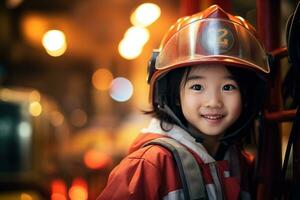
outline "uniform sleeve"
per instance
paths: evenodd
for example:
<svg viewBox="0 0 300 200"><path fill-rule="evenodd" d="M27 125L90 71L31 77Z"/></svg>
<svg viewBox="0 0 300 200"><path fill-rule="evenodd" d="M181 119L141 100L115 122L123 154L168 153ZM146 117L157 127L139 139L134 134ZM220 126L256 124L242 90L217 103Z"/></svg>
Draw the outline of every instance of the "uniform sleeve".
<svg viewBox="0 0 300 200"><path fill-rule="evenodd" d="M127 199L134 200L159 200L159 191L161 176L159 169L155 165L149 161L142 158L129 157L124 159L111 173L109 177L107 185L97 199L98 200L123 200Z"/></svg>

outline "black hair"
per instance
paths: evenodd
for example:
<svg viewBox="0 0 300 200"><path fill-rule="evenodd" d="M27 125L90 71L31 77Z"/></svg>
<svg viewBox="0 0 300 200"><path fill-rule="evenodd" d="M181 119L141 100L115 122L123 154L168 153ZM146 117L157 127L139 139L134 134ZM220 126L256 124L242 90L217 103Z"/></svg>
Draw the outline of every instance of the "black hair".
<svg viewBox="0 0 300 200"><path fill-rule="evenodd" d="M237 121L228 129L228 132L236 130L240 125L241 123L245 123L250 116L257 114L258 111L262 102L263 93L261 92L263 88L263 81L257 76L255 72L236 67L226 66L229 71L233 77L233 79L237 82L241 92L242 104L242 111L241 115ZM187 67L183 67L172 70L162 77L158 78L157 85L162 84L166 84L164 91L159 92L162 96L163 100L179 119L183 123L181 124L187 125L187 122L183 114L180 104L180 86L182 79L188 75L191 69L190 65ZM151 115L156 118L160 120L162 129L167 131L164 125L164 122L179 125L169 114L160 109L159 109L158 105L154 105L153 109L145 113Z"/></svg>
<svg viewBox="0 0 300 200"><path fill-rule="evenodd" d="M242 112L240 116L236 122L232 126L227 129L226 133L231 133L238 129L245 123L250 120L251 120L246 127L243 128L242 132L238 135L240 138L246 135L250 135L253 130L253 122L257 114L258 114L262 107L264 99L263 99L265 91L265 81L261 78L253 71L246 70L242 68L232 67L226 67L232 75L234 79L238 84L240 88L241 95L242 101Z"/></svg>
<svg viewBox="0 0 300 200"><path fill-rule="evenodd" d="M183 67L172 70L162 77L158 78L157 84L166 84L166 91L162 91L163 96L162 98L163 100L180 120L181 122L186 123L186 120L182 112L182 110L179 101L180 103L180 85L185 73L190 70L190 67ZM152 109L152 110L144 112L145 114L149 114L156 118L160 120L161 128L166 131L169 131L165 128L164 124L165 122L171 124L177 124L176 120L174 120L171 116L160 109L159 110L158 105L154 105ZM163 82L165 83L160 83Z"/></svg>

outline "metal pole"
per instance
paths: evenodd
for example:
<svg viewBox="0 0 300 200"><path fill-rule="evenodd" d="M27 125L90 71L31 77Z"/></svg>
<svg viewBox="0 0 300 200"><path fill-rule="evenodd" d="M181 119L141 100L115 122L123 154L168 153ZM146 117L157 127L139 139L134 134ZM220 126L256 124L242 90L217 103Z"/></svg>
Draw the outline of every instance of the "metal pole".
<svg viewBox="0 0 300 200"><path fill-rule="evenodd" d="M265 131L264 140L262 148L261 157L262 157L259 169L259 177L257 191L257 200L268 199L274 199L279 187L279 181L281 166L281 136L278 122L272 121L267 121L265 124ZM258 31L265 46L266 50L270 52L279 47L280 31L279 23L280 13L280 0L264 0L266 1L257 0L257 21ZM280 87L281 80L280 79L280 75L279 62L272 68L273 74L271 80L269 83L269 98L266 103L266 110L269 112L279 111L282 104L281 102Z"/></svg>

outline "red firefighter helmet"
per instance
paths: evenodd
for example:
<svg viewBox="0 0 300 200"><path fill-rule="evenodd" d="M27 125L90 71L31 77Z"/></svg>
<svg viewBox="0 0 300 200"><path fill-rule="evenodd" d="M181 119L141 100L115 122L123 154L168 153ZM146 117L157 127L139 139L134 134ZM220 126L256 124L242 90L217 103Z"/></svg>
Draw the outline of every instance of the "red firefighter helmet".
<svg viewBox="0 0 300 200"><path fill-rule="evenodd" d="M217 5L213 5L205 10L194 15L181 18L171 27L162 40L159 50L153 52L148 68L148 82L150 85L149 100L153 107L153 111L164 120L166 116L191 134L197 141L202 142L203 138L193 131L188 128L177 107L173 101L179 97L170 96L169 84L167 74L177 68L203 64L221 64L227 66L239 68L237 78L245 79L244 81L251 84L244 87L247 92L242 91L243 105L243 110L240 117L228 130L221 140L225 143L233 141L235 137L240 137L246 134L246 129L262 108L266 82L265 82L270 70L268 62L268 57L259 39L255 28L242 18L228 13L223 10Z"/></svg>
<svg viewBox="0 0 300 200"><path fill-rule="evenodd" d="M217 5L213 5L205 10L194 15L181 18L173 25L165 35L158 51L154 52L152 60L149 65L148 70L148 81L150 88L149 100L153 106L159 104L159 93L157 80L171 70L176 68L202 64L215 63L252 70L262 77L265 77L270 71L268 63L268 57L258 38L255 28L241 17L232 15L226 12Z"/></svg>

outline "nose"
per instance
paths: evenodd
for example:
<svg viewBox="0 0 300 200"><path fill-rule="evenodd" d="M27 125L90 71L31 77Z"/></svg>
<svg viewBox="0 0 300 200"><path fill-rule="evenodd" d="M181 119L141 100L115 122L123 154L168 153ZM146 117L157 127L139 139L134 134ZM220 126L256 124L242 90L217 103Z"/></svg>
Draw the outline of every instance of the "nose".
<svg viewBox="0 0 300 200"><path fill-rule="evenodd" d="M218 91L211 91L207 94L205 106L209 108L222 108L223 104L222 98L222 94Z"/></svg>

